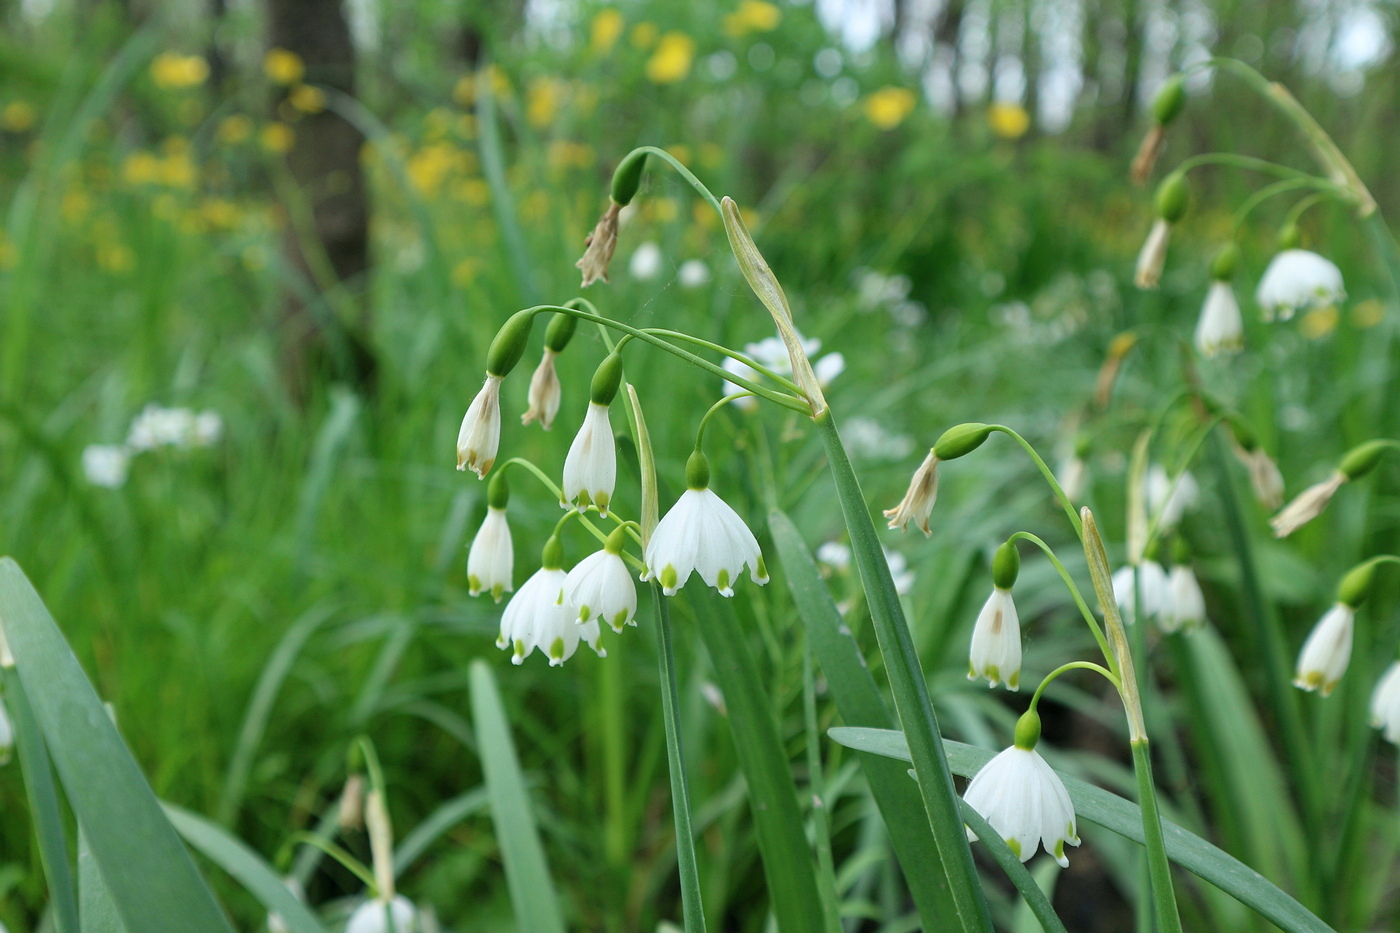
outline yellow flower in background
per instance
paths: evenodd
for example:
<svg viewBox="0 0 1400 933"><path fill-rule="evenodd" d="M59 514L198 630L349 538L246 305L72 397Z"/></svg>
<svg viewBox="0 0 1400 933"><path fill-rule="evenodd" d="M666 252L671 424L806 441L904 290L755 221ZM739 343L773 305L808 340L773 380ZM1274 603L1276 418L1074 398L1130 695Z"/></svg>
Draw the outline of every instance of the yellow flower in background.
<svg viewBox="0 0 1400 933"><path fill-rule="evenodd" d="M487 204L490 199L490 188L487 182L479 178L470 178L457 181L452 188L453 198L473 206L481 206Z"/></svg>
<svg viewBox="0 0 1400 933"><path fill-rule="evenodd" d="M526 113L527 120L533 127L542 128L552 123L558 111L564 95L564 84L558 80L553 78L538 78L531 83L527 94Z"/></svg>
<svg viewBox="0 0 1400 933"><path fill-rule="evenodd" d="M631 44L635 47L641 49L650 48L657 40L659 33L658 27L653 22L645 21L637 24L631 29L630 38Z"/></svg>
<svg viewBox="0 0 1400 933"><path fill-rule="evenodd" d="M675 144L664 148L668 153L683 164L690 165L691 163L692 155L690 147L684 144Z"/></svg>
<svg viewBox="0 0 1400 933"><path fill-rule="evenodd" d="M287 86L299 84L304 79L305 69L303 61L296 53L282 48L273 48L266 53L263 63L264 72L268 79L277 84Z"/></svg>
<svg viewBox="0 0 1400 933"><path fill-rule="evenodd" d="M451 273L452 282L455 287L464 288L470 285L477 277L482 266L481 259L474 257L467 257L455 265Z"/></svg>
<svg viewBox="0 0 1400 933"><path fill-rule="evenodd" d="M1304 315L1299 324L1299 329L1304 336L1313 340L1319 340L1331 334L1338 325L1340 316L1338 309L1335 305L1329 305L1325 307L1312 309Z"/></svg>
<svg viewBox="0 0 1400 933"><path fill-rule="evenodd" d="M773 30L779 25L782 15L781 10L775 4L759 0L742 0L738 9L723 18L723 30L732 37L739 38L754 32L764 32Z"/></svg>
<svg viewBox="0 0 1400 933"><path fill-rule="evenodd" d="M274 154L284 154L290 151L295 141L294 131L284 123L278 122L272 122L263 127L259 140L260 144L265 151Z"/></svg>
<svg viewBox="0 0 1400 933"><path fill-rule="evenodd" d="M465 107L474 105L477 97L477 82L478 74L469 73L459 78L454 87L453 98L456 103ZM491 90L496 99L508 99L512 93L510 82L503 69L493 63L485 69L489 74Z"/></svg>
<svg viewBox="0 0 1400 933"><path fill-rule="evenodd" d="M476 138L477 134L477 119L475 114L460 114L455 121L456 132L464 139L471 140Z"/></svg>
<svg viewBox="0 0 1400 933"><path fill-rule="evenodd" d="M71 223L82 219L86 217L91 207L91 200L87 193L78 189L71 189L65 193L62 203L61 211L65 220Z"/></svg>
<svg viewBox="0 0 1400 933"><path fill-rule="evenodd" d="M99 247L96 256L99 267L106 271L116 273L123 273L131 271L135 264L135 256L132 250L124 244L116 243L111 243Z"/></svg>
<svg viewBox="0 0 1400 933"><path fill-rule="evenodd" d="M550 143L548 150L547 161L552 169L559 170L570 168L589 168L596 164L592 148L585 144L564 140L555 140Z"/></svg>
<svg viewBox="0 0 1400 933"><path fill-rule="evenodd" d="M160 160L150 152L139 150L128 155L123 163L121 173L123 181L130 185L136 186L154 183L160 174Z"/></svg>
<svg viewBox="0 0 1400 933"><path fill-rule="evenodd" d="M667 223L675 220L679 213L677 203L674 199L663 196L648 198L648 206L653 216L658 222Z"/></svg>
<svg viewBox="0 0 1400 933"><path fill-rule="evenodd" d="M1352 325L1358 329L1366 329L1378 325L1385 317L1385 305L1380 301L1373 298L1358 302L1353 308L1350 315Z"/></svg>
<svg viewBox="0 0 1400 933"><path fill-rule="evenodd" d="M893 129L903 122L913 110L917 102L917 98L914 92L908 88L895 86L886 86L869 95L865 100L864 108L867 118L879 128L885 130Z"/></svg>
<svg viewBox="0 0 1400 933"><path fill-rule="evenodd" d="M625 21L621 12L614 8L609 7L601 10L594 17L591 27L591 47L595 53L604 54L612 49L620 37L625 27Z"/></svg>
<svg viewBox="0 0 1400 933"><path fill-rule="evenodd" d="M7 239L2 231L0 231L0 269L9 269L14 267L18 262L18 251L11 242Z"/></svg>
<svg viewBox="0 0 1400 933"><path fill-rule="evenodd" d="M689 71L694 57L695 49L694 40L687 34L672 30L661 37L653 54L646 66L647 77L654 83L661 84L675 83L685 78Z"/></svg>
<svg viewBox="0 0 1400 933"><path fill-rule="evenodd" d="M221 143L227 145L239 145L247 141L251 138L253 130L253 121L247 116L243 114L234 114L222 119L216 131L216 139Z"/></svg>
<svg viewBox="0 0 1400 933"><path fill-rule="evenodd" d="M322 112L326 105L326 95L321 88L305 84L295 87L289 94L289 101L296 110L306 114L314 114Z"/></svg>
<svg viewBox="0 0 1400 933"><path fill-rule="evenodd" d="M0 112L0 128L13 133L24 133L34 126L37 116L33 107L25 101L19 100L8 103Z"/></svg>
<svg viewBox="0 0 1400 933"><path fill-rule="evenodd" d="M987 112L987 119L992 130L996 135L1006 139L1017 139L1024 135L1030 127L1030 116L1024 108L1015 102L998 102L992 103Z"/></svg>
<svg viewBox="0 0 1400 933"><path fill-rule="evenodd" d="M184 89L201 85L208 77L209 67L204 58L198 55L182 55L172 52L163 52L154 58L150 67L151 78L158 88L169 90Z"/></svg>
<svg viewBox="0 0 1400 933"><path fill-rule="evenodd" d="M181 188L189 188L195 183L197 176L197 170L195 164L185 152L171 154L158 162L158 174L157 179L159 183L168 187Z"/></svg>
<svg viewBox="0 0 1400 933"><path fill-rule="evenodd" d="M433 196L438 193L449 176L455 173L461 174L464 167L463 153L452 145L447 143L436 143L418 149L408 159L405 168L410 180L419 193L427 197Z"/></svg>

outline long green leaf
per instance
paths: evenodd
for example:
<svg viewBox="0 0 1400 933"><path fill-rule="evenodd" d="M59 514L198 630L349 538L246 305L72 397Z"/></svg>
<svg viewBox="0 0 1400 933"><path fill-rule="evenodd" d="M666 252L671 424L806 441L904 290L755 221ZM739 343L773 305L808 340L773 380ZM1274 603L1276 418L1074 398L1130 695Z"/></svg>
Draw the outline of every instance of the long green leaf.
<svg viewBox="0 0 1400 933"><path fill-rule="evenodd" d="M1336 933L1333 929L1266 878L1217 847L1171 822L1162 820L1169 859L1226 892L1284 930L1300 933ZM1072 776L1060 774L1079 817L1141 845L1143 841L1141 810L1136 804ZM840 727L829 730L831 738L844 746L909 762L908 746L902 733L892 730ZM992 752L955 742L945 742L950 767L955 774L971 778L994 756Z"/></svg>
<svg viewBox="0 0 1400 933"><path fill-rule="evenodd" d="M539 933L565 933L561 909L539 837L517 756L492 670L485 661L478 659L470 664L470 677L473 711L487 789L511 899L519 929Z"/></svg>
<svg viewBox="0 0 1400 933"><path fill-rule="evenodd" d="M166 802L164 809L176 829L187 842L233 877L269 911L279 914L285 927L293 933L326 933L314 915L293 893L269 864L250 847L215 823Z"/></svg>
<svg viewBox="0 0 1400 933"><path fill-rule="evenodd" d="M967 824L984 843L988 851L1023 896L1024 903L1039 922L1044 933L1067 933L1063 924L1055 913L1048 897L1019 858L987 822L965 801L960 801L960 811Z"/></svg>
<svg viewBox="0 0 1400 933"><path fill-rule="evenodd" d="M788 933L840 929L839 917L825 915L816 875L816 866L807 839L794 783L773 708L745 634L729 605L716 605L718 598L707 591L690 596L698 617L698 627L711 658L717 683L723 695L740 766L746 781L771 904L780 929Z"/></svg>
<svg viewBox="0 0 1400 933"><path fill-rule="evenodd" d="M81 933L127 933L100 872L85 835L80 829L78 839L78 863Z"/></svg>
<svg viewBox="0 0 1400 933"><path fill-rule="evenodd" d="M409 833L396 848L393 860L394 873L396 877L401 875L438 839L468 817L486 808L489 802L485 788L474 788L443 803Z"/></svg>
<svg viewBox="0 0 1400 933"><path fill-rule="evenodd" d="M93 688L36 591L13 559L0 558L0 620L16 662L16 668L71 805L83 829L118 912L127 928L142 933L174 933L192 930L233 933L225 915L175 832Z"/></svg>
<svg viewBox="0 0 1400 933"><path fill-rule="evenodd" d="M807 636L845 724L887 729L894 721L854 639L845 624L799 532L785 513L775 509L769 512L768 522L778 558ZM925 928L936 929L939 921L955 909L945 878L928 855L933 849L933 839L917 788L907 777L903 767L882 756L859 753L861 764Z"/></svg>

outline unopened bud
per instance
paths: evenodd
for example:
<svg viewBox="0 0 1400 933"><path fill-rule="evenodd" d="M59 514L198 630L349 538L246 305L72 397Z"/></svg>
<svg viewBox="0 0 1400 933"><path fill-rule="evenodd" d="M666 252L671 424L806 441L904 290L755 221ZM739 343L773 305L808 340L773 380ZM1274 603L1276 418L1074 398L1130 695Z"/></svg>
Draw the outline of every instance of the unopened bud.
<svg viewBox="0 0 1400 933"><path fill-rule="evenodd" d="M627 206L635 196L639 188L647 156L646 151L634 151L624 158L615 169L611 185L611 200L619 206Z"/></svg>
<svg viewBox="0 0 1400 933"><path fill-rule="evenodd" d="M1153 101L1153 115L1156 122L1164 126L1172 122L1184 109L1185 99L1184 83L1181 74L1171 76L1161 87Z"/></svg>
<svg viewBox="0 0 1400 933"><path fill-rule="evenodd" d="M1351 449L1342 459L1338 468L1349 480L1354 480L1368 473L1375 468L1386 449L1396 446L1395 442L1381 439L1366 442Z"/></svg>
<svg viewBox="0 0 1400 933"><path fill-rule="evenodd" d="M545 336L545 347L558 354L563 351L576 331L578 318L571 314L561 313L555 313L546 329ZM573 306L572 301L565 306Z"/></svg>
<svg viewBox="0 0 1400 933"><path fill-rule="evenodd" d="M1301 232L1296 223L1288 223L1280 231L1278 237L1278 245L1280 250L1286 250L1298 248L1301 242Z"/></svg>
<svg viewBox="0 0 1400 933"><path fill-rule="evenodd" d="M363 819L365 794L365 776L361 773L355 772L348 776L339 800L338 809L338 824L342 833L362 829L364 825Z"/></svg>
<svg viewBox="0 0 1400 933"><path fill-rule="evenodd" d="M610 405L620 387L622 375L622 361L620 353L614 352L609 354L596 370L591 382L590 398L593 403L604 406Z"/></svg>
<svg viewBox="0 0 1400 933"><path fill-rule="evenodd" d="M487 373L499 377L505 377L520 360L526 348L533 320L534 313L528 309L514 313L500 329L490 345L487 358Z"/></svg>
<svg viewBox="0 0 1400 933"><path fill-rule="evenodd" d="M1014 585L1018 577L1020 566L1020 559L1018 550L1014 542L1008 541L999 546L994 555L992 563L992 571L994 587L1004 590L1010 590Z"/></svg>
<svg viewBox="0 0 1400 933"><path fill-rule="evenodd" d="M933 450L934 456L941 461L954 460L971 453L985 442L992 432L991 426L981 423L965 423L949 429L936 441Z"/></svg>
<svg viewBox="0 0 1400 933"><path fill-rule="evenodd" d="M707 458L698 448L689 456L686 467L686 480L688 489L701 490L708 488L710 477L710 469Z"/></svg>
<svg viewBox="0 0 1400 933"><path fill-rule="evenodd" d="M1033 750L1038 743L1042 729L1040 717L1034 709L1029 709L1018 720L1014 732L1014 744L1016 748L1027 750Z"/></svg>
<svg viewBox="0 0 1400 933"><path fill-rule="evenodd" d="M542 550L541 565L543 569L562 569L564 555L562 543L558 535L551 535Z"/></svg>
<svg viewBox="0 0 1400 933"><path fill-rule="evenodd" d="M1155 204L1158 215L1169 224L1175 224L1184 216L1189 202L1189 191L1184 173L1179 171L1167 176L1158 187L1155 198Z"/></svg>
<svg viewBox="0 0 1400 933"><path fill-rule="evenodd" d="M493 476L488 485L487 501L489 508L504 509L508 506L509 494L509 487L504 469Z"/></svg>
<svg viewBox="0 0 1400 933"><path fill-rule="evenodd" d="M1376 565L1375 560L1369 560L1351 569L1342 579L1338 588L1337 601L1353 609L1357 608L1367 599L1374 580Z"/></svg>
<svg viewBox="0 0 1400 933"><path fill-rule="evenodd" d="M1228 281L1233 277L1239 261L1240 253L1238 246L1232 242L1222 247L1216 254L1212 261L1211 268L1212 277L1219 281Z"/></svg>

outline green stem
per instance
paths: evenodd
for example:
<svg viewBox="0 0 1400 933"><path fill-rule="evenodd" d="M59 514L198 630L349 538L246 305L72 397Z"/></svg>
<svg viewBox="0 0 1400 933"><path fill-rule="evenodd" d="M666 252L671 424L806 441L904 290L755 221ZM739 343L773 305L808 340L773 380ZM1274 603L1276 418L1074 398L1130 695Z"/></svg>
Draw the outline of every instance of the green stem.
<svg viewBox="0 0 1400 933"><path fill-rule="evenodd" d="M374 897L379 895L378 885L372 871L349 852L325 837L309 831L299 831L292 834L283 845L283 852L297 845L307 845L321 850L354 874L363 882Z"/></svg>
<svg viewBox="0 0 1400 933"><path fill-rule="evenodd" d="M798 386L791 380L741 354L722 345L684 333L660 328L645 328L644 332L674 340L679 340L714 351L743 364L778 383L785 388L795 393L800 393Z"/></svg>
<svg viewBox="0 0 1400 933"><path fill-rule="evenodd" d="M1302 188L1319 188L1318 180L1310 178L1303 179L1285 179L1261 188L1248 198L1233 215L1232 224L1236 234L1253 210L1272 197ZM1319 194L1315 194L1298 202L1304 204L1323 196ZM1289 217L1291 221L1297 221L1291 210ZM1292 211L1297 211L1296 204Z"/></svg>
<svg viewBox="0 0 1400 933"><path fill-rule="evenodd" d="M1036 710L1042 694L1051 682L1063 674L1073 670L1091 670L1098 673L1109 681L1115 688L1121 692L1121 681L1111 671L1096 663L1088 661L1075 661L1064 664L1047 674L1035 691L1029 705L1029 711Z"/></svg>
<svg viewBox="0 0 1400 933"><path fill-rule="evenodd" d="M694 842L688 786L684 768L679 721L679 694L675 666L673 639L668 602L663 598L659 584L653 581L650 585L657 618L658 655L662 704L676 835L677 856L682 892L682 907L685 933L704 933L706 928Z"/></svg>
<svg viewBox="0 0 1400 933"><path fill-rule="evenodd" d="M732 402L742 398L753 397L754 393L746 391L734 393L725 396L713 404L702 417L699 423L694 447L695 451L701 451L704 433L710 419L726 406Z"/></svg>
<svg viewBox="0 0 1400 933"><path fill-rule="evenodd" d="M1255 157L1222 152L1195 155L1186 159L1178 166L1177 171L1182 172L1209 165L1221 165L1255 171L1289 179L1304 179L1317 183L1319 187L1330 183L1326 179L1295 169Z"/></svg>
<svg viewBox="0 0 1400 933"><path fill-rule="evenodd" d="M1052 489L1055 497L1062 507L1078 535L1082 535L1082 525L1073 504L1063 490L1055 477L1053 472L1030 443L1014 430L1004 425L994 424L989 426L992 430L1006 434L1016 440L1032 459Z"/></svg>
<svg viewBox="0 0 1400 933"><path fill-rule="evenodd" d="M868 507L829 409L814 419L824 445L851 542L852 551L864 588L899 719L907 740L922 799L930 821L942 873L946 876L957 913L957 928L967 931L990 931L990 916L969 848L954 786L921 665Z"/></svg>
<svg viewBox="0 0 1400 933"><path fill-rule="evenodd" d="M1166 853L1162 824L1152 773L1148 741L1145 737L1130 743L1138 789L1139 804L1141 808L1150 881L1159 933L1181 933L1182 927L1173 891L1170 866Z"/></svg>
<svg viewBox="0 0 1400 933"><path fill-rule="evenodd" d="M723 217L719 200L707 188L686 166L665 150L654 146L641 146L633 150L622 161L626 160L632 154L638 152L645 152L661 159L668 164L689 183L694 190L702 197Z"/></svg>
<svg viewBox="0 0 1400 933"><path fill-rule="evenodd" d="M1050 546L1037 536L1028 532L1016 532L1008 540L1026 540L1040 548L1051 562L1068 588L1085 621L1092 633L1111 670L1117 673L1116 661L1104 634L1094 614L1085 601L1072 576L1054 553Z"/></svg>
<svg viewBox="0 0 1400 933"><path fill-rule="evenodd" d="M817 877L818 887L824 902L824 913L833 928L827 933L841 933L841 927L834 918L839 916L840 899L835 887L835 872L820 744L821 736L818 725L813 650L809 639L804 636L803 657L803 707L807 749L808 782L811 796L812 820L815 831L819 872Z"/></svg>

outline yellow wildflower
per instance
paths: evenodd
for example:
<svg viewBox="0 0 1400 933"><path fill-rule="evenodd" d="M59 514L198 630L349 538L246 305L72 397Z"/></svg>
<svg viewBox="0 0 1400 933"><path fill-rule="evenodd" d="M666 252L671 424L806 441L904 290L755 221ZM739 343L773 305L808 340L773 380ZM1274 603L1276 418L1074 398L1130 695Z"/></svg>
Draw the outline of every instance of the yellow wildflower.
<svg viewBox="0 0 1400 933"><path fill-rule="evenodd" d="M204 58L198 55L183 55L173 52L163 52L154 58L150 67L151 78L157 87L166 90L177 90L201 85L208 77L209 67Z"/></svg>
<svg viewBox="0 0 1400 933"><path fill-rule="evenodd" d="M481 259L474 257L469 257L461 260L453 269L451 273L452 282L455 287L464 288L472 284L479 273L482 265Z"/></svg>
<svg viewBox="0 0 1400 933"><path fill-rule="evenodd" d="M742 0L738 9L725 16L723 22L723 30L732 37L739 38L754 32L764 32L774 30L782 19L781 9L774 4L763 0Z"/></svg>
<svg viewBox="0 0 1400 933"><path fill-rule="evenodd" d="M1013 102L998 101L992 104L987 111L987 119L992 130L997 136L1007 139L1017 139L1024 135L1030 127L1030 115L1022 106Z"/></svg>
<svg viewBox="0 0 1400 933"><path fill-rule="evenodd" d="M630 40L633 46L640 49L650 48L657 40L659 33L658 27L653 22L645 21L636 24L632 29L630 35Z"/></svg>
<svg viewBox="0 0 1400 933"><path fill-rule="evenodd" d="M647 76L653 83L662 84L675 83L685 78L689 72L695 54L695 42L689 35L676 31L666 33L660 38L655 51L645 67Z"/></svg>
<svg viewBox="0 0 1400 933"><path fill-rule="evenodd" d="M129 272L135 266L135 256L132 250L124 244L118 243L110 243L99 247L96 256L99 267L108 272L119 273Z"/></svg>
<svg viewBox="0 0 1400 933"><path fill-rule="evenodd" d="M290 103L297 110L306 114L314 114L322 112L326 105L326 96L322 88L305 84L296 86L289 94Z"/></svg>
<svg viewBox="0 0 1400 933"><path fill-rule="evenodd" d="M182 152L169 154L166 158L159 160L158 167L158 180L164 186L177 188L187 188L192 186L196 179L196 166L187 153Z"/></svg>
<svg viewBox="0 0 1400 933"><path fill-rule="evenodd" d="M595 53L604 54L611 50L620 37L625 25L625 21L621 12L614 8L610 7L601 10L595 15L591 27L591 47Z"/></svg>
<svg viewBox="0 0 1400 933"><path fill-rule="evenodd" d="M657 196L648 199L648 206L656 220L663 223L668 223L675 220L678 215L678 208L677 203L673 198L662 196Z"/></svg>
<svg viewBox="0 0 1400 933"><path fill-rule="evenodd" d="M908 88L893 86L886 86L868 96L865 101L864 108L867 118L879 128L885 130L893 129L903 122L913 110L917 102L916 94Z"/></svg>
<svg viewBox="0 0 1400 933"><path fill-rule="evenodd" d="M1383 302L1373 298L1358 302L1351 311L1351 324L1358 329L1367 329L1380 323L1385 315L1385 308Z"/></svg>
<svg viewBox="0 0 1400 933"><path fill-rule="evenodd" d="M284 154L290 151L295 141L294 131L285 123L273 122L264 126L260 134L260 144L265 151L274 154Z"/></svg>
<svg viewBox="0 0 1400 933"><path fill-rule="evenodd" d="M6 104L0 114L0 128L13 133L23 133L32 128L36 121L37 116L33 107L28 102L17 100Z"/></svg>
<svg viewBox="0 0 1400 933"><path fill-rule="evenodd" d="M228 145L239 145L250 139L253 131L253 122L249 117L243 114L233 114L223 119L217 128L216 137L219 142Z"/></svg>
<svg viewBox="0 0 1400 933"><path fill-rule="evenodd" d="M1335 305L1330 305L1322 308L1315 308L1304 315L1300 322L1299 327L1304 336L1310 339L1316 340L1324 338L1334 331L1339 321L1339 312Z"/></svg>
<svg viewBox="0 0 1400 933"><path fill-rule="evenodd" d="M690 147L684 144L676 144L664 148L668 153L683 164L691 165L692 153Z"/></svg>
<svg viewBox="0 0 1400 933"><path fill-rule="evenodd" d="M488 183L479 178L469 178L457 181L453 186L452 193L455 198L470 205L477 206L485 205L490 199L490 189Z"/></svg>
<svg viewBox="0 0 1400 933"><path fill-rule="evenodd" d="M290 86L301 83L305 74L305 66L303 60L294 52L281 48L272 48L266 53L263 63L263 70L268 79L279 85Z"/></svg>
<svg viewBox="0 0 1400 933"><path fill-rule="evenodd" d="M526 114L527 121L534 127L543 128L552 123L558 111L563 95L563 84L554 78L539 78L531 83L527 97Z"/></svg>
<svg viewBox="0 0 1400 933"><path fill-rule="evenodd" d="M453 100L461 106L471 106L476 103L477 91L477 74L467 74L459 78L453 90ZM485 69L489 76L493 95L498 99L505 99L510 97L512 93L511 85L503 69L493 63Z"/></svg>
<svg viewBox="0 0 1400 933"><path fill-rule="evenodd" d="M477 117L473 114L461 114L456 119L455 123L457 134L464 139L471 140L476 138L477 132Z"/></svg>
<svg viewBox="0 0 1400 933"><path fill-rule="evenodd" d="M552 169L559 170L570 168L589 168L595 164L593 149L588 145L566 140L553 140L548 147L547 161Z"/></svg>
<svg viewBox="0 0 1400 933"><path fill-rule="evenodd" d="M232 229L236 224L239 218L239 211L235 204L223 198L212 197L205 200L200 207L200 217L210 228L225 230Z"/></svg>
<svg viewBox="0 0 1400 933"><path fill-rule="evenodd" d="M426 197L431 197L437 194L446 179L460 164L455 148L444 142L421 147L408 158L405 168L410 180L419 193Z"/></svg>
<svg viewBox="0 0 1400 933"><path fill-rule="evenodd" d="M155 183L160 173L160 160L151 153L143 150L139 150L128 155L122 164L122 178L125 183L135 186Z"/></svg>

